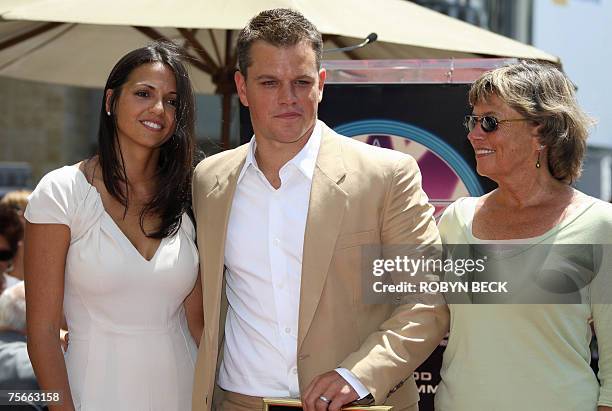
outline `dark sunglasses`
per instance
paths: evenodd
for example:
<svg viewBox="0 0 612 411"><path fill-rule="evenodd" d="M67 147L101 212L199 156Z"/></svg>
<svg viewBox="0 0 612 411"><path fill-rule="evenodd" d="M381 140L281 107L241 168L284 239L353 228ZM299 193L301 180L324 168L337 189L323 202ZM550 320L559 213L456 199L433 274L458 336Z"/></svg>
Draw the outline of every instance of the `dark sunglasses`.
<svg viewBox="0 0 612 411"><path fill-rule="evenodd" d="M8 261L12 259L14 257L15 253L11 250L0 250L0 261Z"/></svg>
<svg viewBox="0 0 612 411"><path fill-rule="evenodd" d="M479 122L483 131L489 133L495 131L498 127L500 123L519 121L527 121L523 118L517 119L511 119L499 120L493 116L489 115L482 116L470 115L466 115L464 119L464 125L466 129L470 132L475 128L477 122Z"/></svg>

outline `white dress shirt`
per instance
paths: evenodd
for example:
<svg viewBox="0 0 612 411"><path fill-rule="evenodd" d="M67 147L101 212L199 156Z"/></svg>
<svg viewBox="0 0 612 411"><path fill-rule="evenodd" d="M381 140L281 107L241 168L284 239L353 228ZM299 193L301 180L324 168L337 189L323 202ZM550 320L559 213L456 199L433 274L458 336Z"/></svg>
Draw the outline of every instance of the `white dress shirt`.
<svg viewBox="0 0 612 411"><path fill-rule="evenodd" d="M313 176L321 141L322 125L318 120L311 136L300 152L280 169L281 187L275 190L258 167L255 157L256 141L252 137L245 163L238 178L228 224L225 249L226 293L229 304L225 326L224 356L219 372L218 385L225 390L259 397L296 397L300 396L297 368L297 342L300 289L304 236ZM356 390L361 398L369 392L348 370L342 369L340 373Z"/></svg>

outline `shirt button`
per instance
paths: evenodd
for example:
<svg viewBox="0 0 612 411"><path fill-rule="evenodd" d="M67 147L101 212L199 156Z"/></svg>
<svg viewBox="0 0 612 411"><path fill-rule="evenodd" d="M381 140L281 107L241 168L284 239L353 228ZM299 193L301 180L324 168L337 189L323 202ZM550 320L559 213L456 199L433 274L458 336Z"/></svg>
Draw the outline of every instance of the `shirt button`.
<svg viewBox="0 0 612 411"><path fill-rule="evenodd" d="M278 283L277 286L278 289L282 290L284 288L284 284L282 283Z"/></svg>
<svg viewBox="0 0 612 411"><path fill-rule="evenodd" d="M277 237L276 239L274 239L273 243L275 246L279 246L280 245L280 241Z"/></svg>
<svg viewBox="0 0 612 411"><path fill-rule="evenodd" d="M295 368L292 368L292 372L294 375L297 374L297 368L293 367Z"/></svg>
<svg viewBox="0 0 612 411"><path fill-rule="evenodd" d="M285 332L288 334L290 334L291 330L291 328L287 327L286 329L285 327Z"/></svg>

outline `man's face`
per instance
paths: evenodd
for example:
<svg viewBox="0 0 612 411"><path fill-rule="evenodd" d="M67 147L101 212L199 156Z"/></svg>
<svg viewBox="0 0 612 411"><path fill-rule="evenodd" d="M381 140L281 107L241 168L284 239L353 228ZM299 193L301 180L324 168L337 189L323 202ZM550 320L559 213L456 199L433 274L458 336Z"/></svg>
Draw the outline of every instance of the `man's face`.
<svg viewBox="0 0 612 411"><path fill-rule="evenodd" d="M310 136L316 121L318 104L322 98L325 75L324 69L317 70L315 53L308 41L303 41L294 46L284 47L277 47L263 41L257 41L250 48L251 65L247 68L247 79L238 71L235 76L238 94L242 103L249 108L252 125L259 144L268 142L274 145L298 144Z"/></svg>

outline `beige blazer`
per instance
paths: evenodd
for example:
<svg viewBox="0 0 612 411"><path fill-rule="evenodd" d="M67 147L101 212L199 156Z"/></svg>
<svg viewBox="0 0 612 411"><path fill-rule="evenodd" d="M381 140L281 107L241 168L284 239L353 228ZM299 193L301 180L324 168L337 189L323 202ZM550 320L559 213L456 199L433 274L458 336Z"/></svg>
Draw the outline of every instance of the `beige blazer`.
<svg viewBox="0 0 612 411"><path fill-rule="evenodd" d="M448 311L446 306L365 304L362 298L361 246L369 244L405 244L438 243L439 238L433 215L433 209L421 187L421 176L415 160L402 153L370 146L337 134L325 125L313 179L305 233L299 314L297 359L300 389L304 390L314 377L340 366L351 370L371 392L377 404L390 404L404 408L418 402L418 395L412 374L434 349L448 329ZM193 203L197 224L197 239L200 257L205 325L197 359L193 397L193 411L211 410L217 369L222 343L227 302L224 289L224 252L227 224L238 177L245 161L248 144L203 160L196 168L193 183Z"/></svg>

